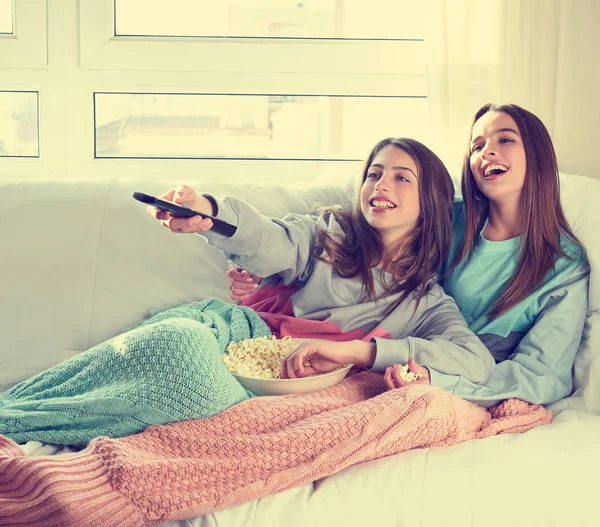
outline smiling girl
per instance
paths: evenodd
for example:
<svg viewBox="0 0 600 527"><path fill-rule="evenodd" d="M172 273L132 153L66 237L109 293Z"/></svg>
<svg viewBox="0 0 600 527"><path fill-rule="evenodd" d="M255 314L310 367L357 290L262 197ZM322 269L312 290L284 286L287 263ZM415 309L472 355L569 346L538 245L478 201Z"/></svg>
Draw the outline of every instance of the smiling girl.
<svg viewBox="0 0 600 527"><path fill-rule="evenodd" d="M292 354L300 363L285 362L283 378L330 371L347 362L382 371L396 363L417 362L430 368L418 382L428 381L429 372L436 372L440 379L457 376L475 384L489 379L495 359L467 325L454 302L436 282L436 270L448 252L452 225L452 180L439 158L419 142L409 139L386 139L374 146L361 177L359 193L350 209L333 208L320 215L289 215L282 220L265 217L250 205L233 197L202 196L189 187L177 187L160 196L238 225L235 234L228 239L211 231L211 219L176 218L151 206L147 211L174 232L197 232L236 263L253 272L271 276L242 307L213 299L161 310L133 328L11 388L0 397L0 433L20 443L32 440L63 444L83 444L100 435L119 437L143 431L147 426L212 416L251 396L229 372L221 358L229 343L271 334L309 339Z"/></svg>
<svg viewBox="0 0 600 527"><path fill-rule="evenodd" d="M231 261L250 272L269 277L243 304L255 310L275 335L309 339L285 360L280 374L285 378L328 372L347 362L369 367L375 371L390 372L393 364L414 362L442 375L458 375L478 384L488 378L494 365L490 354L466 325L454 302L436 282L436 273L450 246L452 184L450 176L438 157L422 144L411 139L388 138L378 143L370 153L361 177L358 194L351 208L330 208L319 217L308 215L290 215L282 220L266 219L246 203L231 197L209 200L187 187L167 193L163 197L237 224L239 230L229 239L210 232L211 222L200 218L178 219L150 207L150 212L174 232L195 232L204 234L210 243L223 251ZM428 369L417 367L417 371L428 377Z"/></svg>
<svg viewBox="0 0 600 527"><path fill-rule="evenodd" d="M236 224L236 233L228 239L211 231L212 221L199 218L176 218L151 206L147 211L174 232L197 232L239 265L255 273L271 276L243 307L213 299L162 310L131 329L13 387L0 397L0 433L20 442L32 440L63 444L83 444L99 435L119 437L139 432L148 426L211 416L251 396L224 366L221 356L231 342L272 334L308 339L293 355L302 358L300 364L285 363L283 378L333 370L343 363L354 363L382 371L398 362L412 364L413 359L443 377L462 377L475 385L488 379L494 367L493 357L467 325L454 302L436 282L436 271L450 247L453 185L443 163L428 149L412 139L386 139L377 144L369 156L353 207L331 209L320 215L289 215L282 220L265 217L250 205L233 197L200 196L190 187L177 187L160 196Z"/></svg>
<svg viewBox="0 0 600 527"><path fill-rule="evenodd" d="M497 363L493 376L483 385L475 385L457 376L454 380L447 376L433 380L450 391L484 406L495 405L499 400L515 397L534 403L550 404L572 393L572 367L582 336L587 307L589 268L584 249L570 228L560 204L559 175L555 153L549 134L539 118L519 106L486 104L475 115L462 175L462 200L455 201L453 238L449 270L443 281L445 291L455 299L470 327L488 347Z"/></svg>
<svg viewBox="0 0 600 527"><path fill-rule="evenodd" d="M433 368L424 369L413 361L409 364L412 370L425 373L421 383L428 381L466 399L488 407L510 397L516 397L533 403L550 404L570 394L572 389L572 366L582 336L587 307L589 268L584 249L570 228L561 207L557 161L549 133L538 117L519 106L486 104L478 111L473 120L462 175L462 198L456 198L453 207L453 240L451 250L440 274L445 292L453 297L469 325L491 352L498 364L486 383L476 384L459 375L442 375ZM234 300L243 300L261 278L232 268L228 270L231 295ZM385 380L389 389L405 385L397 368L386 370Z"/></svg>

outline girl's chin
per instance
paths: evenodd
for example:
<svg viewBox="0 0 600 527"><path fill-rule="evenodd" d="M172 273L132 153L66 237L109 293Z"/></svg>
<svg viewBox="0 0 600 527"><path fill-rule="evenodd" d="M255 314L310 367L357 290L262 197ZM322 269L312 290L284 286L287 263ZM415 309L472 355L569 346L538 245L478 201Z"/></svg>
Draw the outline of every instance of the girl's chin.
<svg viewBox="0 0 600 527"><path fill-rule="evenodd" d="M497 183L491 183L487 185L484 184L483 189L480 190L484 197L492 201L504 198L510 198L519 197L523 188L513 188L509 185L501 185Z"/></svg>
<svg viewBox="0 0 600 527"><path fill-rule="evenodd" d="M397 215L395 220L393 218L392 209L380 209L376 211L371 209L366 217L368 221L378 222L382 222L384 221L389 223L390 221L397 221Z"/></svg>
<svg viewBox="0 0 600 527"><path fill-rule="evenodd" d="M398 238L402 237L416 227L416 222L412 226L408 226L405 224L398 224L397 222L387 221L386 222L387 218L376 217L374 218L367 218L369 225L373 228L380 234L384 234L385 233L387 237L393 233L398 233Z"/></svg>
<svg viewBox="0 0 600 527"><path fill-rule="evenodd" d="M373 228L378 229L385 228L389 228L390 223L386 218L379 215L370 215L367 219L368 222Z"/></svg>

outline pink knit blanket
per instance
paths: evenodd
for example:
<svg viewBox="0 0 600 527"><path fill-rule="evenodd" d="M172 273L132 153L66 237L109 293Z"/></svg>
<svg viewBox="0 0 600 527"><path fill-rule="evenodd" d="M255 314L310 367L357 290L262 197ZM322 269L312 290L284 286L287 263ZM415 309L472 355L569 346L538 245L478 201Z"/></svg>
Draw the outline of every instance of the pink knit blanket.
<svg viewBox="0 0 600 527"><path fill-rule="evenodd" d="M417 385L385 392L381 375L364 372L352 376L333 388L309 395L255 398L241 403L214 417L148 428L145 432L120 439L96 438L81 452L57 456L28 457L15 443L0 435L0 525L122 527L152 525L171 519L184 519L218 510L307 483L333 474L349 466L415 448L448 446L464 440L482 438L503 433L522 432L551 421L553 414L542 407L511 399L488 411L435 387Z"/></svg>

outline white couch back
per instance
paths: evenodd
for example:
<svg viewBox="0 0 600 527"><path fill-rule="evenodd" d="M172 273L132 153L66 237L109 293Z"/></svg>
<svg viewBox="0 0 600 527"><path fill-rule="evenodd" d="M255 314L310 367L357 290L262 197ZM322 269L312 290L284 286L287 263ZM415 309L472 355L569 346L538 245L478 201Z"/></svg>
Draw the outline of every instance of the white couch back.
<svg viewBox="0 0 600 527"><path fill-rule="evenodd" d="M158 194L180 182L169 180L89 181L5 180L0 183L3 205L0 209L0 237L3 251L0 260L0 288L3 308L0 323L3 339L0 363L0 392L24 378L110 337L147 316L155 308L214 296L229 300L225 273L227 263L222 255L197 236L173 235L145 214L145 206L131 197L134 191ZM600 215L597 203L600 199L600 182L578 176L563 176L563 201L571 224L587 247L593 271L591 285L591 309L596 310L588 318L586 337L577 358L575 376L579 402L585 401L590 408L600 413L600 284L597 276L600 259ZM265 214L280 217L289 212L302 213L319 204L339 203L349 198L354 181L346 176L333 181L323 179L309 186L253 185L225 182L187 182L202 191L235 195L250 202ZM590 375L594 377L592 385L584 390Z"/></svg>
<svg viewBox="0 0 600 527"><path fill-rule="evenodd" d="M0 261L0 289L2 296L1 332L3 336L0 364L0 392L20 380L116 334L132 324L147 317L151 310L166 305L194 301L213 296L229 300L225 271L228 265L220 252L209 246L198 236L174 235L146 214L145 206L131 198L134 191L159 194L182 181L144 181L2 180L0 184L0 193L6 202L0 209L0 239L3 243ZM321 201L335 203L346 198L348 191L337 184L315 189L311 187L208 182L201 184L202 191L240 196L270 216L283 216L288 212L304 213Z"/></svg>

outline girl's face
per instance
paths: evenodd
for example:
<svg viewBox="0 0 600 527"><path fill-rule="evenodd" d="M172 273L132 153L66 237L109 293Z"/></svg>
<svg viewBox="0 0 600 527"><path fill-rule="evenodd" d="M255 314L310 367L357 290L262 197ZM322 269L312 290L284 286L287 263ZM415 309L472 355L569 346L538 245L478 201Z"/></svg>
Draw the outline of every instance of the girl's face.
<svg viewBox="0 0 600 527"><path fill-rule="evenodd" d="M400 148L389 144L377 153L367 171L367 176L361 187L360 200L361 210L368 223L377 230L385 246L390 247L411 232L419 219L420 213L418 174L417 165L410 155Z"/></svg>
<svg viewBox="0 0 600 527"><path fill-rule="evenodd" d="M470 150L470 167L479 190L491 201L504 201L508 199L513 200L519 198L524 184L526 171L526 156L523 141L518 128L513 118L506 113L492 111L483 115L473 126Z"/></svg>

